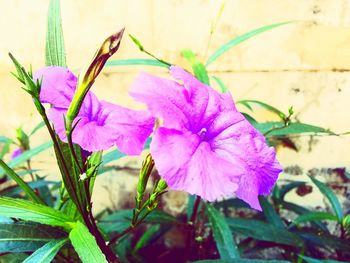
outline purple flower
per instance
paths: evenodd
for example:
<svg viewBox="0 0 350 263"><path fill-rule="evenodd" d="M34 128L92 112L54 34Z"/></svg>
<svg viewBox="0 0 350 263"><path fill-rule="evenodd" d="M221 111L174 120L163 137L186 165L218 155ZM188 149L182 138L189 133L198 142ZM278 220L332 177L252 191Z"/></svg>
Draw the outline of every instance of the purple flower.
<svg viewBox="0 0 350 263"><path fill-rule="evenodd" d="M105 150L115 145L123 152L129 155L138 155L142 150L145 142L151 133L154 125L154 119L147 111L137 111L128 109L105 101L99 101L92 92L88 92L83 102L82 106L76 119L78 123L72 135L73 143L80 145L84 150L92 152L95 151ZM50 67L46 67L34 73L34 79L42 79L42 83L40 95L40 99L42 103L48 103L52 106L49 111L48 117L53 122L55 130L61 140L67 141L65 132L64 121L64 117L72 100L77 84L77 77L65 67Z"/></svg>
<svg viewBox="0 0 350 263"><path fill-rule="evenodd" d="M16 148L12 153L11 155L11 159L14 159L19 156L23 153L23 150L20 148Z"/></svg>
<svg viewBox="0 0 350 263"><path fill-rule="evenodd" d="M255 209L261 210L258 198L259 195L268 195L273 187L282 168L275 157L275 150L267 145L264 136L253 127L236 108L230 94L226 93L221 94L199 81L189 73L178 67L171 67L170 72L172 76L181 82L164 79L143 73L136 80L130 94L137 100L146 104L153 115L163 120L163 125L155 131L151 145L151 153L160 174L172 189L185 191L199 196L208 201L231 197L235 195L246 202Z"/></svg>

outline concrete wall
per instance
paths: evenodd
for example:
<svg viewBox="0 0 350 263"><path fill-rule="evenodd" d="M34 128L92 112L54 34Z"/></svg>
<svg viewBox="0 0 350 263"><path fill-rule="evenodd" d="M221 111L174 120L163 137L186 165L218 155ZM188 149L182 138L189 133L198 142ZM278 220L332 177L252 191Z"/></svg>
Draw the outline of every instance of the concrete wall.
<svg viewBox="0 0 350 263"><path fill-rule="evenodd" d="M301 121L328 128L340 133L350 130L349 115L350 85L350 0L227 0L215 31L208 46L210 28L220 9L221 1L199 0L133 0L129 1L113 0L62 0L62 15L68 64L71 69L78 69L90 62L95 50L105 37L126 25L126 33L120 50L113 58L125 58L144 57L127 37L128 33L137 36L148 49L164 59L188 68L189 66L180 55L180 49L190 48L196 51L201 58L206 59L214 50L227 41L245 32L268 24L291 20L299 21L260 35L234 48L210 66L210 73L221 77L230 88L235 100L244 99L259 99L286 111L289 106L294 106L297 118ZM24 65L32 64L34 69L44 66L44 53L46 22L48 0L0 0L0 113L1 119L0 134L14 136L14 128L22 126L29 131L39 120L29 97L19 88L20 86L9 73L13 68L7 54L10 50ZM298 165L306 171L312 168L349 166L349 157L350 137L344 136L295 139L300 150L297 154L289 150L279 150L279 158L285 167ZM119 67L106 69L99 78L93 89L100 97L124 105L137 107L127 95L128 88L139 70L153 71L165 74L161 69L142 67ZM33 146L47 137L43 131L34 139ZM272 117L262 111L257 113L259 119L268 119ZM49 165L55 163L49 160ZM38 159L38 166L42 164Z"/></svg>

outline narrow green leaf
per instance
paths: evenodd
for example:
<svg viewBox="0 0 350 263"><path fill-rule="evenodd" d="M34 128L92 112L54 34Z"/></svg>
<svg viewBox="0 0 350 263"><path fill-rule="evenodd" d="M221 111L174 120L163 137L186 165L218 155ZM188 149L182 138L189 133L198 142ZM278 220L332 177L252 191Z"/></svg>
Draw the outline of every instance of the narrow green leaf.
<svg viewBox="0 0 350 263"><path fill-rule="evenodd" d="M96 262L100 263L107 262L105 256L100 249L97 244L95 239L86 227L85 225L78 221L75 226L70 232L69 237L73 246L83 263L89 263Z"/></svg>
<svg viewBox="0 0 350 263"><path fill-rule="evenodd" d="M254 126L258 123L252 116L246 113L242 113L241 111L241 114L245 117L248 122Z"/></svg>
<svg viewBox="0 0 350 263"><path fill-rule="evenodd" d="M193 211L194 203L195 205L196 196L194 195L190 195L189 193L188 198L187 209L186 213L187 217L187 221L189 221L191 217Z"/></svg>
<svg viewBox="0 0 350 263"><path fill-rule="evenodd" d="M106 164L110 162L115 161L127 155L124 155L126 154L120 152L120 151L116 149L103 155L102 160L102 164Z"/></svg>
<svg viewBox="0 0 350 263"><path fill-rule="evenodd" d="M0 159L1 159L7 154L10 152L10 147L12 143L13 142L9 141L5 143L2 146L2 148L0 152Z"/></svg>
<svg viewBox="0 0 350 263"><path fill-rule="evenodd" d="M208 217L213 233L217 248L219 252L221 259L234 259L240 257L239 252L237 246L234 241L233 236L228 225L224 216L214 207L209 204L206 205L206 210Z"/></svg>
<svg viewBox="0 0 350 263"><path fill-rule="evenodd" d="M255 100L240 100L242 101L237 101L236 104L241 104L247 107L251 110L252 110L250 104L256 104L269 111L275 114L282 120L284 120L286 116L283 112L272 106L268 104L261 101Z"/></svg>
<svg viewBox="0 0 350 263"><path fill-rule="evenodd" d="M154 237L155 236L156 236L160 229L160 224L157 224L150 226L143 234L138 240L133 250L133 253L137 253L141 248L147 246L147 244L149 244Z"/></svg>
<svg viewBox="0 0 350 263"><path fill-rule="evenodd" d="M14 142L12 140L12 139L9 138L5 136L0 136L0 143Z"/></svg>
<svg viewBox="0 0 350 263"><path fill-rule="evenodd" d="M132 219L133 213L133 209L128 209L126 210L120 210L103 217L99 221L99 227L106 233L115 232L119 233L126 229L126 228L130 226L130 223ZM148 223L155 224L159 223L163 225L169 224L173 224L177 222L177 219L173 216L161 210L156 209L145 218L144 223Z"/></svg>
<svg viewBox="0 0 350 263"><path fill-rule="evenodd" d="M350 243L345 240L346 239L341 239L333 235L320 233L316 234L308 232L298 231L298 236L302 237L304 239L310 244L327 248L337 249L345 251L350 251Z"/></svg>
<svg viewBox="0 0 350 263"><path fill-rule="evenodd" d="M23 253L12 253L10 254L5 254L0 256L0 262L3 263L22 263L28 256L27 254Z"/></svg>
<svg viewBox="0 0 350 263"><path fill-rule="evenodd" d="M145 219L144 222L147 223L154 223L169 224L173 224L179 221L173 216L161 210L155 209L157 210L153 210Z"/></svg>
<svg viewBox="0 0 350 263"><path fill-rule="evenodd" d="M316 185L323 195L327 198L331 205L340 223L342 221L343 217L343 213L342 208L338 199L331 189L329 188L323 183L315 178L311 176L310 177L310 178L315 185Z"/></svg>
<svg viewBox="0 0 350 263"><path fill-rule="evenodd" d="M32 136L33 135L39 130L43 127L45 127L45 123L46 122L42 121L36 125L31 132L29 136Z"/></svg>
<svg viewBox="0 0 350 263"><path fill-rule="evenodd" d="M300 215L311 213L312 211L303 207L289 202L283 201L279 203L284 209L288 210ZM311 221L311 225L317 229L319 229L318 228L327 233L329 233L329 231L326 225L323 223L319 221Z"/></svg>
<svg viewBox="0 0 350 263"><path fill-rule="evenodd" d="M0 253L12 252L31 252L36 250L42 246L46 243L56 239L64 238L67 234L62 230L48 226L29 222L15 222L11 223L0 223Z"/></svg>
<svg viewBox="0 0 350 263"><path fill-rule="evenodd" d="M191 263L290 263L290 261L280 260L271 260L253 259L238 259L224 260L218 259L220 260L205 260L195 261Z"/></svg>
<svg viewBox="0 0 350 263"><path fill-rule="evenodd" d="M12 61L13 62L16 69L17 75L14 73L11 74L19 81L23 84L25 84L25 76L24 78L25 73L22 67L15 57L10 53L8 53L9 56Z"/></svg>
<svg viewBox="0 0 350 263"><path fill-rule="evenodd" d="M302 223L304 223L312 221L317 221L328 220L337 221L338 219L335 215L325 212L312 212L310 213L304 214L295 219L293 223L294 225L298 225Z"/></svg>
<svg viewBox="0 0 350 263"><path fill-rule="evenodd" d="M263 123L257 123L254 127L267 136L282 136L296 134L314 134L321 133L334 134L328 130L325 129L320 127L302 123L291 123L287 126L285 126L284 122L267 122Z"/></svg>
<svg viewBox="0 0 350 263"><path fill-rule="evenodd" d="M220 78L216 76L212 76L212 77L216 82L219 85L220 89L220 90L222 93L229 92L229 89Z"/></svg>
<svg viewBox="0 0 350 263"><path fill-rule="evenodd" d="M39 204L45 204L42 200L33 190L33 189L28 186L26 182L25 182L1 159L0 160L0 167L5 171L7 175L11 177L26 194L29 197L35 202Z"/></svg>
<svg viewBox="0 0 350 263"><path fill-rule="evenodd" d="M268 222L277 227L284 228L285 228L285 226L282 220L272 205L268 202L267 198L263 196L259 196L260 205L261 205L264 215Z"/></svg>
<svg viewBox="0 0 350 263"><path fill-rule="evenodd" d="M212 54L209 58L206 63L206 66L210 65L213 62L219 57L229 50L230 49L235 46L256 35L272 29L277 27L291 23L293 21L287 21L289 22L285 22L268 25L251 31L237 37L231 40L223 45Z"/></svg>
<svg viewBox="0 0 350 263"><path fill-rule="evenodd" d="M280 244L284 244L292 246L301 247L303 244L303 240L295 234L283 228L277 227L267 223L261 221L250 219L232 218L228 218L227 221L229 226L233 231L235 233L239 233L244 236L251 237L258 240L262 240L274 242Z"/></svg>
<svg viewBox="0 0 350 263"><path fill-rule="evenodd" d="M126 235L119 239L117 243L117 244L114 245L115 249L116 252L119 257L121 262L126 263L130 263L128 256L132 248L131 243L132 245L132 235Z"/></svg>
<svg viewBox="0 0 350 263"><path fill-rule="evenodd" d="M64 42L62 26L60 8L60 0L51 0L49 5L48 16L47 32L46 37L46 48L45 53L46 53L45 57L47 66L59 66L66 67L66 62Z"/></svg>
<svg viewBox="0 0 350 263"><path fill-rule="evenodd" d="M52 142L50 141L36 147L29 149L31 150L26 151L20 155L8 162L8 166L12 168L13 168L19 165L35 156L44 151L48 149L52 146ZM1 176L4 172L4 170L0 168L0 174Z"/></svg>
<svg viewBox="0 0 350 263"><path fill-rule="evenodd" d="M342 223L343 226L346 230L350 225L350 214L348 214L343 218Z"/></svg>
<svg viewBox="0 0 350 263"><path fill-rule="evenodd" d="M56 185L60 183L55 181L40 180L36 180L38 181L28 182L27 185L32 189L37 189L41 188L45 186L52 185ZM23 190L21 187L17 186L15 186L15 187L3 190L0 191L0 194L4 196L15 197L13 196L18 196L19 194L23 192Z"/></svg>
<svg viewBox="0 0 350 263"><path fill-rule="evenodd" d="M52 208L40 204L36 204L29 201L19 199L15 199L6 197L0 197L0 215L8 217L18 218L23 220L36 222L48 225L56 226L60 226L66 229L70 229L74 221L65 214Z"/></svg>
<svg viewBox="0 0 350 263"><path fill-rule="evenodd" d="M50 263L61 248L68 240L68 238L63 239L53 240L43 246L37 250L27 258L26 259L23 263Z"/></svg>
<svg viewBox="0 0 350 263"><path fill-rule="evenodd" d="M210 83L207 71L205 67L197 58L193 51L189 49L186 49L182 51L182 54L186 60L190 63L194 74L198 80L199 80L205 84L209 85Z"/></svg>
<svg viewBox="0 0 350 263"><path fill-rule="evenodd" d="M305 256L302 256L302 257L306 263L346 263L345 261L329 260L322 260L309 257Z"/></svg>
<svg viewBox="0 0 350 263"><path fill-rule="evenodd" d="M152 59L140 59L134 58L136 59L125 59L113 60L107 61L105 65L108 66L123 66L136 65L155 66L160 67L169 68L169 65L166 64L159 61L160 60Z"/></svg>
<svg viewBox="0 0 350 263"><path fill-rule="evenodd" d="M305 182L299 181L294 181L289 183L285 185L284 185L280 188L279 193L280 199L284 199L284 198L286 194L294 189L299 187L305 185Z"/></svg>

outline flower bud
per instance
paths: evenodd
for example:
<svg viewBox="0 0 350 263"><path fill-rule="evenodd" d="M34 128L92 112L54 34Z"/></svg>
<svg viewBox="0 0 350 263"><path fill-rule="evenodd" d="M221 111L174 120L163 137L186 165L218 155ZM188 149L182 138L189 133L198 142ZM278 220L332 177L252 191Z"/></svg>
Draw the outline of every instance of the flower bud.
<svg viewBox="0 0 350 263"><path fill-rule="evenodd" d="M140 172L139 177L137 188L137 203L140 204L143 198L144 193L147 185L148 180L154 166L154 162L151 155L149 153L146 157L146 158L144 161Z"/></svg>
<svg viewBox="0 0 350 263"><path fill-rule="evenodd" d="M29 139L28 135L24 132L22 128L17 128L16 131L16 138L17 138L19 142L21 147L20 148L24 150L28 150L30 148L29 145Z"/></svg>
<svg viewBox="0 0 350 263"><path fill-rule="evenodd" d="M81 107L83 101L87 93L91 87L107 61L119 48L122 36L123 36L124 28L122 30L112 35L105 40L96 54L92 62L88 68L83 72L80 75L75 94L69 108L67 112L67 126L70 130L73 121L78 114Z"/></svg>

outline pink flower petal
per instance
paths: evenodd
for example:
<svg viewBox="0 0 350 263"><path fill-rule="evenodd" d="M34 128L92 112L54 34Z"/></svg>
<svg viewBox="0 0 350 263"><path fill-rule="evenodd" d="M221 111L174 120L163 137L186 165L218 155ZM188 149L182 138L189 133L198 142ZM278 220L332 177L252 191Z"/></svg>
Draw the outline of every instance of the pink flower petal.
<svg viewBox="0 0 350 263"><path fill-rule="evenodd" d="M73 97L75 89L77 83L77 79L72 72L70 72L67 68L53 66L45 67L37 71L33 75L33 80L42 80L42 84L40 94L40 99L42 103L50 103L55 107L64 108L68 108L69 105Z"/></svg>
<svg viewBox="0 0 350 263"><path fill-rule="evenodd" d="M175 130L163 128L158 128L153 138L151 145L151 151L155 160L155 164L159 172L171 189L184 191L201 196L204 200L213 201L232 196L238 187L239 177L241 171L232 164L221 157L211 150L210 145L206 142L201 142L199 136L195 135L190 132L182 132Z"/></svg>
<svg viewBox="0 0 350 263"><path fill-rule="evenodd" d="M145 142L152 132L154 124L154 118L150 116L148 112L130 110L113 104L102 101L100 106L101 108L98 114L92 119L83 114L79 113L76 121L79 121L73 132L72 137L73 143L79 144L84 150L91 152L110 149L112 146L116 145L121 152L130 155L139 155L143 149ZM55 130L61 140L67 142L64 124L64 114L66 114L66 110L51 108L49 112L49 118L54 124Z"/></svg>
<svg viewBox="0 0 350 263"><path fill-rule="evenodd" d="M129 93L135 100L145 103L150 111L155 117L163 119L164 123L167 127L180 129L183 127L189 127L188 118L183 109L187 104L187 92L183 86L173 81L168 80L156 77L145 73L141 73L134 82L134 83Z"/></svg>
<svg viewBox="0 0 350 263"><path fill-rule="evenodd" d="M129 109L110 103L103 101L101 101L102 110L100 114L100 119L105 119L104 127L108 128L112 131L110 135L119 150L129 155L136 155L140 154L144 147L144 145L147 139L153 131L155 120L148 111L138 111Z"/></svg>
<svg viewBox="0 0 350 263"><path fill-rule="evenodd" d="M269 147L266 143L264 136L257 131L244 119L243 121L229 127L219 134L211 141L211 145L214 151L227 160L233 163L237 163L244 166L245 171L240 178L239 187L236 194L239 198L247 202L252 207L256 209L261 210L258 198L259 195L269 195L277 179L280 172L282 172L282 168L275 157L275 151L273 147Z"/></svg>

